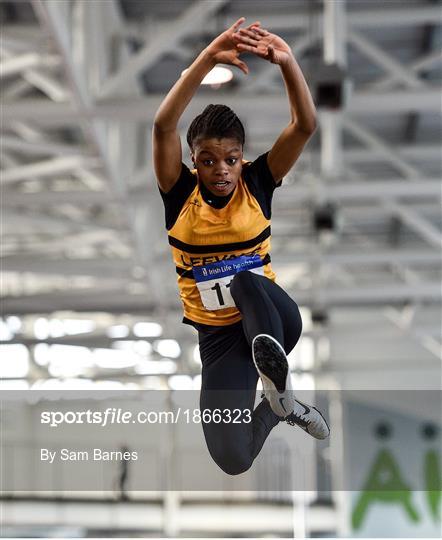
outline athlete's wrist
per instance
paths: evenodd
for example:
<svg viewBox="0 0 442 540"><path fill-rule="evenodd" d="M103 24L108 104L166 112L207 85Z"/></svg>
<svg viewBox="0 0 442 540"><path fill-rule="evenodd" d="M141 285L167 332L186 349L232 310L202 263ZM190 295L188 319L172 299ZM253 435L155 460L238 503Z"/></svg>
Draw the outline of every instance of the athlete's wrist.
<svg viewBox="0 0 442 540"><path fill-rule="evenodd" d="M216 66L217 62L216 57L217 52L210 48L210 45L202 51L200 55L201 59L209 65L211 69Z"/></svg>
<svg viewBox="0 0 442 540"><path fill-rule="evenodd" d="M294 66L295 62L295 58L292 52L286 52L282 58L282 59L279 65L280 65L281 70L282 69Z"/></svg>

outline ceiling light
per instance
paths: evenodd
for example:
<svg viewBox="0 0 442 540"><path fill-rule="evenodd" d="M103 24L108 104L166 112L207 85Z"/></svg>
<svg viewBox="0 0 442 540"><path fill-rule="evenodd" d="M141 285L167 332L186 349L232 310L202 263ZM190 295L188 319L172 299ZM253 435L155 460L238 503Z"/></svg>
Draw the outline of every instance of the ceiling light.
<svg viewBox="0 0 442 540"><path fill-rule="evenodd" d="M110 327L109 327L106 331L107 336L111 338L124 338L128 336L129 334L129 328L125 325L114 325Z"/></svg>
<svg viewBox="0 0 442 540"><path fill-rule="evenodd" d="M135 366L138 363L139 359L136 355L128 351L124 351L112 349L95 349L93 353L95 364L99 367L105 369L122 369Z"/></svg>
<svg viewBox="0 0 442 540"><path fill-rule="evenodd" d="M200 85L212 85L217 86L229 82L233 77L233 72L229 68L218 66L216 66L205 76ZM188 70L188 68L183 71L181 75L184 75Z"/></svg>
<svg viewBox="0 0 442 540"><path fill-rule="evenodd" d="M181 349L177 341L172 339L165 339L163 340L159 340L154 343L154 348L161 356L173 358L178 358L181 353Z"/></svg>
<svg viewBox="0 0 442 540"><path fill-rule="evenodd" d="M49 332L51 337L55 338L62 337L65 335L65 331L64 326L61 320L57 319L51 319L49 322Z"/></svg>
<svg viewBox="0 0 442 540"><path fill-rule="evenodd" d="M133 330L134 335L138 337L157 337L161 336L162 332L162 327L160 324L153 322L139 322L134 325Z"/></svg>
<svg viewBox="0 0 442 540"><path fill-rule="evenodd" d="M150 356L153 348L151 343L145 340L116 340L111 345L112 349L124 351L128 351L132 353L135 353L142 357Z"/></svg>
<svg viewBox="0 0 442 540"><path fill-rule="evenodd" d="M159 361L146 360L142 360L137 363L134 369L137 374L142 375L150 375L171 374L175 373L177 369L177 365L173 360L169 359L163 359Z"/></svg>
<svg viewBox="0 0 442 540"><path fill-rule="evenodd" d="M8 345L0 345L0 354L2 361L0 364L0 378L21 378L27 376L29 369L29 352L26 346L22 344L12 344Z"/></svg>
<svg viewBox="0 0 442 540"><path fill-rule="evenodd" d="M50 347L51 346L46 343L38 343L34 348L34 359L35 363L41 366L45 366L49 364L50 358Z"/></svg>
<svg viewBox="0 0 442 540"><path fill-rule="evenodd" d="M48 370L50 375L53 377L68 378L76 377L83 374L94 365L91 352L88 348L82 346L52 345L49 350L49 356L50 362Z"/></svg>
<svg viewBox="0 0 442 540"><path fill-rule="evenodd" d="M44 340L48 338L49 336L49 332L50 328L49 325L49 321L45 318L38 318L34 323L34 334L36 338L40 340Z"/></svg>
<svg viewBox="0 0 442 540"><path fill-rule="evenodd" d="M1 319L0 320L0 340L5 341L11 340L12 339L14 335L9 326Z"/></svg>
<svg viewBox="0 0 442 540"><path fill-rule="evenodd" d="M141 383L141 387L144 389L161 390L167 390L168 388L167 384L163 377L157 376L147 376L142 379Z"/></svg>
<svg viewBox="0 0 442 540"><path fill-rule="evenodd" d="M67 319L63 321L65 333L68 335L73 335L85 333L89 333L95 330L96 326L95 322L91 320L81 319Z"/></svg>
<svg viewBox="0 0 442 540"><path fill-rule="evenodd" d="M193 378L188 375L174 375L169 377L168 381L169 387L173 390L189 390L193 389Z"/></svg>
<svg viewBox="0 0 442 540"><path fill-rule="evenodd" d="M16 316L8 316L6 319L6 323L11 331L14 333L18 333L21 330L22 326L22 322L20 318Z"/></svg>

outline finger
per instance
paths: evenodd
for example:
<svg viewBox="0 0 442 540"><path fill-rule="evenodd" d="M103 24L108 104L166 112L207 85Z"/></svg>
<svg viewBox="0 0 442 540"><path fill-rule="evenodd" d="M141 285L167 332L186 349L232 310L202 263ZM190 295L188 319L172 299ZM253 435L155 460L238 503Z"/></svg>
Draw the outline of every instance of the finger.
<svg viewBox="0 0 442 540"><path fill-rule="evenodd" d="M235 33L240 26L245 20L245 17L242 17L238 19L230 28Z"/></svg>
<svg viewBox="0 0 442 540"><path fill-rule="evenodd" d="M260 21L255 21L255 22L247 26L247 29L251 29L251 27L258 27L262 24L261 23Z"/></svg>
<svg viewBox="0 0 442 540"><path fill-rule="evenodd" d="M252 30L256 32L256 33L261 35L264 36L268 35L270 33L267 30L259 27L253 27L253 29Z"/></svg>
<svg viewBox="0 0 442 540"><path fill-rule="evenodd" d="M234 39L236 39L236 41L239 41L253 45L257 45L259 43L259 39L260 39L257 35L252 32L247 31L243 31L243 29L239 29L241 30L235 34L234 35Z"/></svg>
<svg viewBox="0 0 442 540"><path fill-rule="evenodd" d="M249 69L246 63L238 59L234 59L232 63L240 69L247 75L249 73Z"/></svg>
<svg viewBox="0 0 442 540"><path fill-rule="evenodd" d="M237 43L237 49L241 52L249 52L254 54L262 58L267 59L268 57L267 49L263 50L257 47L249 45L243 43L239 43L238 45Z"/></svg>
<svg viewBox="0 0 442 540"><path fill-rule="evenodd" d="M255 40L258 38L257 33L256 33L251 30L246 29L244 28L240 28L238 32L238 34L247 36Z"/></svg>

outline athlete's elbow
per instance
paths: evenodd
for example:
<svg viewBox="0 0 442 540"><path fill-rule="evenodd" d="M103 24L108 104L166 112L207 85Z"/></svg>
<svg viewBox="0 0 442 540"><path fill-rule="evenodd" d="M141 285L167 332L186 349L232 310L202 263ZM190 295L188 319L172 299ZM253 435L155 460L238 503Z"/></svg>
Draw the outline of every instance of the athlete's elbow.
<svg viewBox="0 0 442 540"><path fill-rule="evenodd" d="M317 119L316 115L313 115L301 121L296 121L295 126L297 131L306 135L310 138L313 135L317 128Z"/></svg>
<svg viewBox="0 0 442 540"><path fill-rule="evenodd" d="M158 115L154 118L153 125L153 132L157 134L165 133L167 132L174 131L176 128L176 124L173 122L161 117L162 116Z"/></svg>

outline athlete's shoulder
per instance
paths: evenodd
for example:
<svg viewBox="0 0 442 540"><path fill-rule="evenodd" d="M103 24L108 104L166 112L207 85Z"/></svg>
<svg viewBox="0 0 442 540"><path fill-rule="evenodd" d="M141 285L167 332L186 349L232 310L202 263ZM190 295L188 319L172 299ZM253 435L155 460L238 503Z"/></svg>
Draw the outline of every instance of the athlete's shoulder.
<svg viewBox="0 0 442 540"><path fill-rule="evenodd" d="M165 193L160 189L160 193L164 203L165 208L166 226L168 230L174 225L186 201L192 193L197 185L196 169L195 171L190 170L185 163L182 163L181 173L177 181L174 185L171 190Z"/></svg>
<svg viewBox="0 0 442 540"><path fill-rule="evenodd" d="M267 159L268 151L259 156L253 161L247 161L243 163L242 176L249 190L259 203L262 210L266 218L270 220L271 214L271 203L274 191L280 184L276 184L268 165Z"/></svg>

